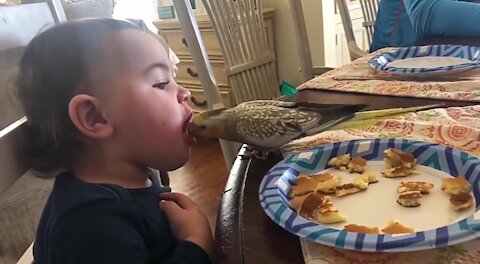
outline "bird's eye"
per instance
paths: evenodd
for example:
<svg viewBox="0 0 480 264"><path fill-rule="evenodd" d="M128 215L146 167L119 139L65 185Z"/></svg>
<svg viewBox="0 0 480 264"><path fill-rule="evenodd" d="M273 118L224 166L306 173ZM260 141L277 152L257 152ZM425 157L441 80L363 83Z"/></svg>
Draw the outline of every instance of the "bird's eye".
<svg viewBox="0 0 480 264"><path fill-rule="evenodd" d="M152 87L159 89L163 89L161 90L165 89L165 87L170 83L167 81L162 81L164 82L159 82L152 85Z"/></svg>
<svg viewBox="0 0 480 264"><path fill-rule="evenodd" d="M199 128L202 129L202 130L207 128L206 125L200 125Z"/></svg>

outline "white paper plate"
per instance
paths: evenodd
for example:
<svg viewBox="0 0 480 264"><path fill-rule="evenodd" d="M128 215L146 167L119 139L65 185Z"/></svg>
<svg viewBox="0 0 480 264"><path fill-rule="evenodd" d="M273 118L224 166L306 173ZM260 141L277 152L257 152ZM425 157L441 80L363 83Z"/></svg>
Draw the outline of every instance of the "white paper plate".
<svg viewBox="0 0 480 264"><path fill-rule="evenodd" d="M275 222L291 233L318 243L339 248L363 251L388 252L411 251L445 247L480 237L480 160L466 153L444 146L417 141L393 139L366 140L348 141L316 147L288 157L272 168L263 179L259 189L259 200L265 212ZM388 148L396 148L412 154L416 157L419 175L398 179L391 179L379 176L379 183L371 184L366 191L332 199L334 205L349 218L347 223L383 228L387 226L389 221L395 219L406 225L415 228L418 232L406 235L368 234L343 231L344 223L333 225L326 225L313 222L298 215L289 205L288 194L300 173L311 175L328 169L327 162L333 157L347 153L353 156L360 156L368 160L367 169L379 172L384 168L384 151ZM456 212L450 208L448 197L440 188L442 178L464 175L471 185L476 205L464 211ZM436 185L431 193L422 197L420 207L406 208L396 203L396 190L401 180L412 180L427 181ZM334 170L336 175L343 176L343 182L350 182L356 176Z"/></svg>
<svg viewBox="0 0 480 264"><path fill-rule="evenodd" d="M449 45L431 45L429 46L419 46L400 48L390 52L385 52L369 60L368 65L373 69L387 72L398 75L414 75L419 77L433 75L437 75L454 74L470 70L476 68L480 63L480 48L471 46Z"/></svg>

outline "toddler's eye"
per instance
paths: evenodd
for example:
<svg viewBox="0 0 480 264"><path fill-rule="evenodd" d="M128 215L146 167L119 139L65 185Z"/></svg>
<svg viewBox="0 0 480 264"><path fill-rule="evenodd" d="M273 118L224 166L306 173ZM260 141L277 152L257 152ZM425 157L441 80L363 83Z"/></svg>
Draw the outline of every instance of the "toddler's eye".
<svg viewBox="0 0 480 264"><path fill-rule="evenodd" d="M165 89L165 88L168 84L170 82L160 82L153 84L152 87L159 89Z"/></svg>

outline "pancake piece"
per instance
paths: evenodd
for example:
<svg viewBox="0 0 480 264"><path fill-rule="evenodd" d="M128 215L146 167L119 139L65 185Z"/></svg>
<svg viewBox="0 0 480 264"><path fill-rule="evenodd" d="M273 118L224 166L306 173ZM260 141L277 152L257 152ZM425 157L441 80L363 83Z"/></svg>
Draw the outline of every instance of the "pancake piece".
<svg viewBox="0 0 480 264"><path fill-rule="evenodd" d="M296 196L301 196L314 191L317 185L317 181L316 181L310 177L305 175L300 175L297 179L295 183L292 187L288 195L290 199Z"/></svg>
<svg viewBox="0 0 480 264"><path fill-rule="evenodd" d="M331 202L329 196L325 196L317 193L309 193L305 198L298 211L299 215L306 218L323 224L327 224L341 222L345 221L346 217L339 212L334 206Z"/></svg>
<svg viewBox="0 0 480 264"><path fill-rule="evenodd" d="M417 181L402 181L397 189L397 193L401 193L413 191L419 191L423 194L429 194L430 191L434 186L435 185L427 182Z"/></svg>
<svg viewBox="0 0 480 264"><path fill-rule="evenodd" d="M349 172L362 173L364 172L367 164L367 160L361 157L353 157L349 163L348 162L347 168Z"/></svg>
<svg viewBox="0 0 480 264"><path fill-rule="evenodd" d="M352 183L358 188L364 190L368 188L369 184L378 182L377 176L376 176L375 172L370 171L366 171L361 175L355 178Z"/></svg>
<svg viewBox="0 0 480 264"><path fill-rule="evenodd" d="M411 169L415 167L416 161L415 157L411 154L394 148L388 148L388 149L384 151L385 155L386 155L384 160L386 163L388 167L392 168L401 167L405 168L409 168Z"/></svg>
<svg viewBox="0 0 480 264"><path fill-rule="evenodd" d="M344 230L350 232L364 233L371 234L380 234L380 231L378 227L371 227L360 225L353 224L349 224L344 226Z"/></svg>
<svg viewBox="0 0 480 264"><path fill-rule="evenodd" d="M457 194L452 194L449 199L453 209L456 210L460 210L471 207L473 204L473 196L469 193L461 193Z"/></svg>
<svg viewBox="0 0 480 264"><path fill-rule="evenodd" d="M471 187L470 183L466 180L464 176L458 176L460 177L442 179L442 184L441 189L450 194L468 193L471 191Z"/></svg>
<svg viewBox="0 0 480 264"><path fill-rule="evenodd" d="M418 173L415 169L412 169L404 167L396 167L394 168L389 168L381 172L384 177L390 178L405 177L407 176L419 174Z"/></svg>
<svg viewBox="0 0 480 264"><path fill-rule="evenodd" d="M336 190L335 195L338 197L340 197L355 193L356 193L362 190L356 186L352 183L348 183L346 184L340 185L336 187Z"/></svg>
<svg viewBox="0 0 480 264"><path fill-rule="evenodd" d="M341 184L341 178L330 173L325 173L327 174L321 177L325 180L323 181L318 181L317 185L316 186L315 191L318 192L325 194L330 194L335 193L335 188Z"/></svg>
<svg viewBox="0 0 480 264"><path fill-rule="evenodd" d="M388 226L381 230L383 233L390 234L401 234L412 233L416 231L412 228L404 225L395 220L392 220Z"/></svg>
<svg viewBox="0 0 480 264"><path fill-rule="evenodd" d="M301 205L304 201L307 195L308 194L301 196L297 196L291 199L290 202L290 206L297 212Z"/></svg>
<svg viewBox="0 0 480 264"><path fill-rule="evenodd" d="M400 193L398 196L397 201L399 204L405 207L415 207L420 206L420 204L419 199L422 198L422 195L420 191L408 191L406 192Z"/></svg>
<svg viewBox="0 0 480 264"><path fill-rule="evenodd" d="M347 165L349 164L350 160L350 154L349 153L339 156L333 158L328 161L328 165L329 165L337 169L345 171L346 169L347 171Z"/></svg>

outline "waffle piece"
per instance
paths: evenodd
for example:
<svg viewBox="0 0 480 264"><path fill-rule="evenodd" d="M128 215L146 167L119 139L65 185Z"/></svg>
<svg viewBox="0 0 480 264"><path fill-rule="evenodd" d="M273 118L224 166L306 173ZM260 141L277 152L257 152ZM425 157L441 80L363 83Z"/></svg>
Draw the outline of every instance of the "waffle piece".
<svg viewBox="0 0 480 264"><path fill-rule="evenodd" d="M411 169L415 167L416 161L415 157L413 155L394 148L388 148L388 149L384 151L385 155L386 155L384 160L386 163L388 167L393 168L400 167L405 168L409 168Z"/></svg>
<svg viewBox="0 0 480 264"><path fill-rule="evenodd" d="M375 173L371 171L368 171L357 177L353 180L353 184L358 188L363 190L368 188L369 184L378 182L378 180Z"/></svg>
<svg viewBox="0 0 480 264"><path fill-rule="evenodd" d="M348 183L346 184L340 185L336 187L336 190L335 195L338 197L340 197L355 193L356 193L362 190L356 186L352 183Z"/></svg>
<svg viewBox="0 0 480 264"><path fill-rule="evenodd" d="M409 191L401 193L398 196L397 201L399 204L405 207L416 207L420 205L419 199L423 196L422 195L420 191Z"/></svg>
<svg viewBox="0 0 480 264"><path fill-rule="evenodd" d="M402 181L399 185L397 189L398 194L399 193L403 193L413 191L419 191L423 194L429 194L430 191L434 186L435 185L427 182L417 181Z"/></svg>
<svg viewBox="0 0 480 264"><path fill-rule="evenodd" d="M353 224L349 224L344 226L344 230L350 232L364 233L371 234L380 234L380 231L378 227L371 227L360 225Z"/></svg>
<svg viewBox="0 0 480 264"><path fill-rule="evenodd" d="M349 172L362 173L364 172L367 164L367 160L361 157L355 157L351 159L347 166L347 168Z"/></svg>
<svg viewBox="0 0 480 264"><path fill-rule="evenodd" d="M460 177L452 178L446 178L442 179L442 184L441 189L450 194L468 193L471 191L471 187L470 183L466 180L464 176L458 176Z"/></svg>
<svg viewBox="0 0 480 264"><path fill-rule="evenodd" d="M329 196L325 196L317 193L309 193L305 198L303 202L299 207L298 214L306 218L320 223L327 224L341 222L345 221L346 217L339 212L334 206L331 202Z"/></svg>
<svg viewBox="0 0 480 264"><path fill-rule="evenodd" d="M329 165L340 170L347 170L347 165L349 164L350 160L350 154L349 153L339 156L333 158L328 161L328 165Z"/></svg>
<svg viewBox="0 0 480 264"><path fill-rule="evenodd" d="M404 225L395 220L392 220L389 225L381 230L383 233L390 234L399 234L412 233L416 231L412 228Z"/></svg>
<svg viewBox="0 0 480 264"><path fill-rule="evenodd" d="M389 168L381 172L384 177L390 178L405 177L411 175L415 175L419 173L414 169L412 169L404 167L396 167L394 168Z"/></svg>
<svg viewBox="0 0 480 264"><path fill-rule="evenodd" d="M471 207L473 204L473 196L469 193L460 193L456 194L452 194L450 197L450 202L454 210L459 210Z"/></svg>

